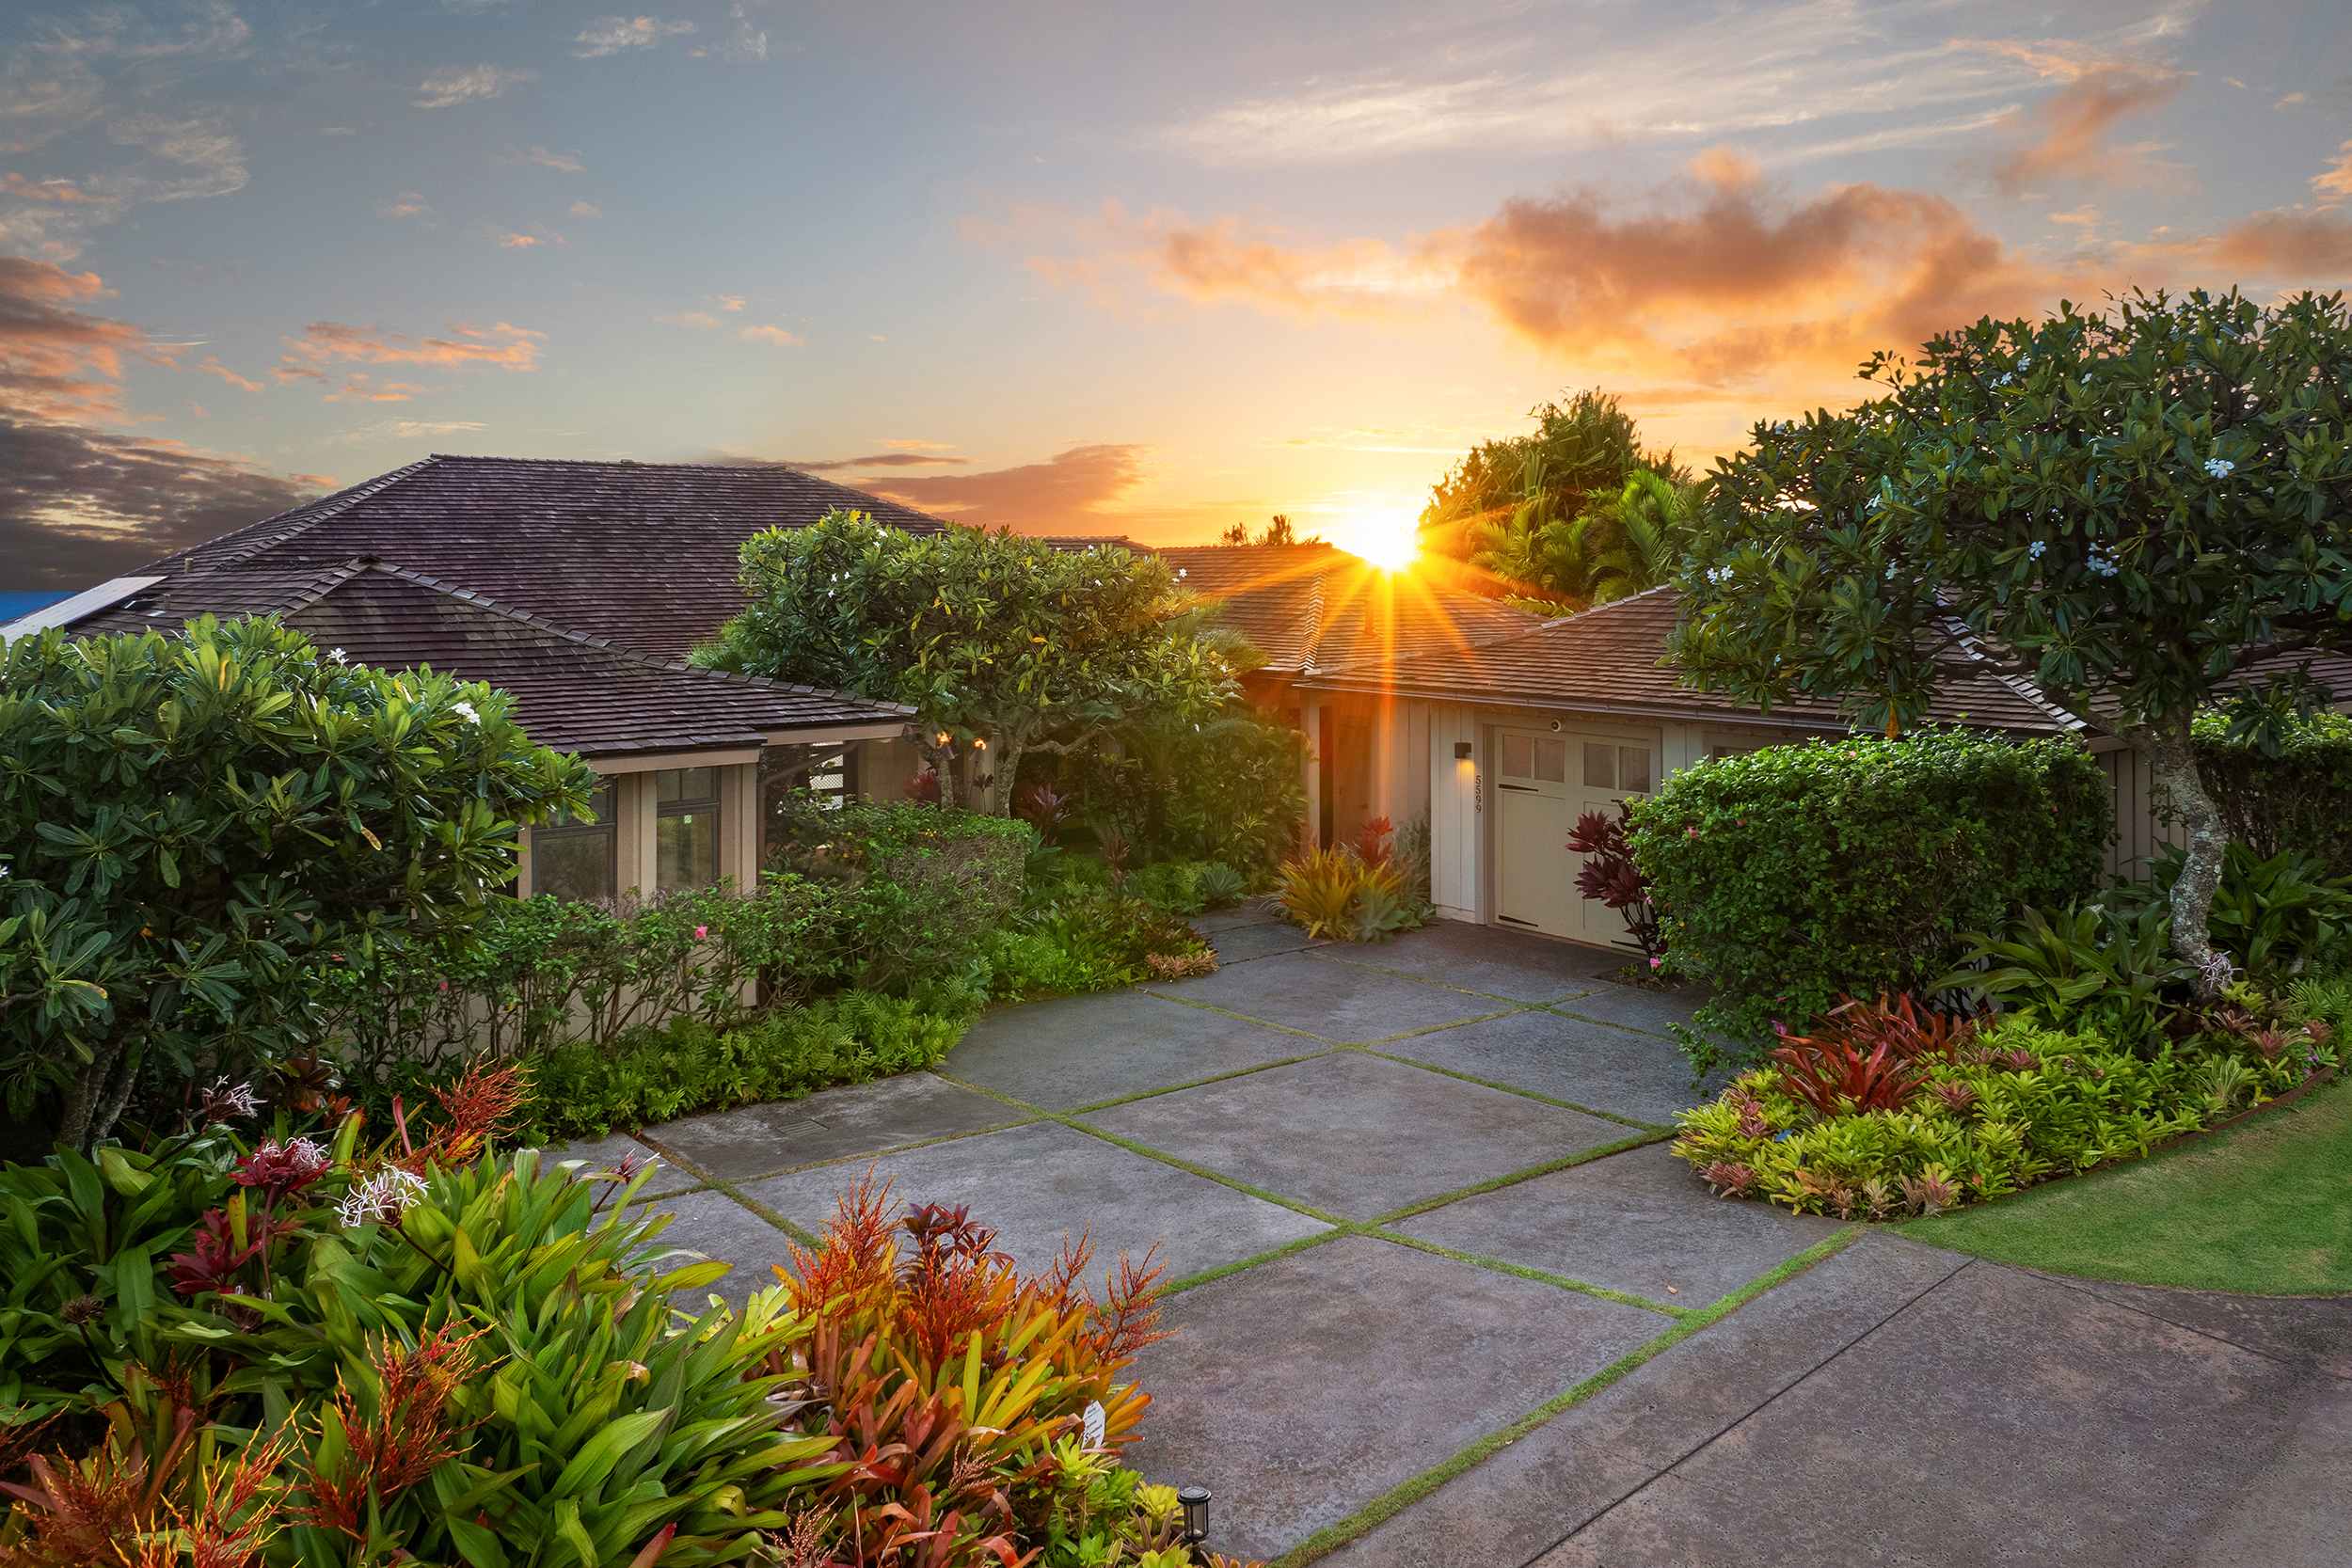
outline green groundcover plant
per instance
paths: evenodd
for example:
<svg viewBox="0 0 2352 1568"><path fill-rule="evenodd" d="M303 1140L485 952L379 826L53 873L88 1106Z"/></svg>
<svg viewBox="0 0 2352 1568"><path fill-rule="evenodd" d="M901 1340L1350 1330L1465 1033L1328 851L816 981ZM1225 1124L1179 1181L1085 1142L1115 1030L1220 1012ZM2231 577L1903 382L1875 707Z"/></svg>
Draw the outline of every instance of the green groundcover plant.
<svg viewBox="0 0 2352 1568"><path fill-rule="evenodd" d="M1720 1196L1762 1198L1800 1212L1877 1219L1936 1213L2151 1150L2334 1069L2352 988L2307 981L2280 1000L2236 984L2211 1011L2179 1016L2180 1028L2131 1045L2093 1027L2052 1028L2035 1008L1979 1022L1929 1014L1904 1001L1847 1005L1818 1022L1811 1035L1785 1035L1767 1064L1740 1074L1716 1101L1684 1113L1674 1148Z"/></svg>
<svg viewBox="0 0 2352 1568"><path fill-rule="evenodd" d="M1915 990L1949 968L1963 931L1996 927L2014 906L2065 904L2093 890L2112 821L2105 773L2081 746L2063 739L2012 741L1977 732L1927 731L1896 740L1872 737L1767 749L1678 771L1632 811L1630 839L1676 969L1716 989L1685 1041L1700 1075L1725 1059L1753 1063L1770 1043L1772 1024L1824 1013L1839 996Z"/></svg>
<svg viewBox="0 0 2352 1568"><path fill-rule="evenodd" d="M15 1568L277 1568L410 1563L425 1568L628 1568L735 1561L1090 1568L1119 1560L1146 1568L1184 1568L1175 1497L1119 1464L1150 1396L1118 1376L1156 1336L1155 1270L1122 1257L1101 1291L1089 1290L1082 1246L1036 1277L1018 1273L967 1212L920 1205L895 1221L887 1191L861 1185L824 1237L740 1310L683 1303L728 1265L660 1248L667 1218L633 1204L647 1170L597 1171L492 1148L521 1089L510 1064L473 1073L371 1148L357 1111L326 1121L278 1112L268 1137L248 1145L235 1127L261 1111L250 1088L217 1086L174 1137L0 1170L0 1255L9 1291L0 1328L0 1559ZM1085 1412L1100 1404L1104 1440L1084 1446Z"/></svg>

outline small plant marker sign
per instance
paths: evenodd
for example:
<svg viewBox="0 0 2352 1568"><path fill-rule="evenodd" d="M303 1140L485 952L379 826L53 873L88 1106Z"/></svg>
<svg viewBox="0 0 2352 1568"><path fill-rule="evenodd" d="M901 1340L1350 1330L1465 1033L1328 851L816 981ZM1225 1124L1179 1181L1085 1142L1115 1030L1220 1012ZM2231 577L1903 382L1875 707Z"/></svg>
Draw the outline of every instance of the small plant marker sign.
<svg viewBox="0 0 2352 1568"><path fill-rule="evenodd" d="M1104 1407L1098 1402L1089 1402L1083 1413L1083 1443L1087 1449L1098 1449L1104 1445L1106 1421Z"/></svg>

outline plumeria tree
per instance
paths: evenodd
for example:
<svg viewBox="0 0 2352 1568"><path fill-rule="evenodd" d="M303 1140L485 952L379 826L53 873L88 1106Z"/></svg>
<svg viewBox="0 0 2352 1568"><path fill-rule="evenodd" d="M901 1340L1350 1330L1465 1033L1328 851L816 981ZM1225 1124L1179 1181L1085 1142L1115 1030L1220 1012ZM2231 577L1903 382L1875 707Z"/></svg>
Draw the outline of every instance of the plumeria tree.
<svg viewBox="0 0 2352 1568"><path fill-rule="evenodd" d="M1236 689L1224 643L1204 636L1172 574L1161 561L1112 546L1066 551L1036 539L959 527L925 536L878 525L863 514L835 510L806 529L767 531L745 543L740 556L747 608L693 657L707 667L850 690L917 708L916 743L943 781L954 778L954 759L973 747L993 747L999 811L1009 816L1013 784L1024 751L1043 743L1063 748L1141 713L1194 716L1216 708Z"/></svg>
<svg viewBox="0 0 2352 1568"><path fill-rule="evenodd" d="M519 827L557 809L585 811L593 771L531 741L513 719L507 694L428 673L392 673L346 663L270 619L219 625L208 616L174 637L148 633L70 641L55 629L8 642L0 669L0 1068L11 1117L23 1121L47 1101L61 1142L86 1148L108 1134L145 1067L232 1074L318 1045L327 971L372 965L391 953L431 942L457 943L515 873Z"/></svg>
<svg viewBox="0 0 2352 1568"><path fill-rule="evenodd" d="M2207 918L2225 847L2217 817L2192 758L2190 723L2200 709L2228 699L2238 733L2273 746L2279 724L2311 702L2303 657L2352 644L2352 568L2343 541L2352 508L2352 332L2341 295L2304 294L2266 308L2231 293L2137 294L2102 312L2065 305L2044 321L1986 321L1929 341L1915 367L1882 353L1862 372L1885 391L1850 411L1757 426L1751 447L1720 465L1692 551L1676 654L1685 682L1764 707L1795 692L1837 699L1859 724L1894 734L1919 720L1944 680L1989 662L2139 754L2187 832L2187 866L2171 890L2172 940L2210 992L2229 973L2209 943Z"/></svg>

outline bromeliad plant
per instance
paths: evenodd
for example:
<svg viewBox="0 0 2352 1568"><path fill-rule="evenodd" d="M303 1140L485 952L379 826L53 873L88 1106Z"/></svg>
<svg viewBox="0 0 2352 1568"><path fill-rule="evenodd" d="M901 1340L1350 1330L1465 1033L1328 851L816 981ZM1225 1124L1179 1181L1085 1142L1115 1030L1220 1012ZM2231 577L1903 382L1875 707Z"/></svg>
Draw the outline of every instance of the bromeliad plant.
<svg viewBox="0 0 2352 1568"><path fill-rule="evenodd" d="M1377 863L1368 862L1353 850L1335 847L1315 850L1284 866L1279 876L1275 898L1285 914L1311 934L1334 940L1382 942L1427 923L1433 911L1412 892L1402 870L1383 855Z"/></svg>

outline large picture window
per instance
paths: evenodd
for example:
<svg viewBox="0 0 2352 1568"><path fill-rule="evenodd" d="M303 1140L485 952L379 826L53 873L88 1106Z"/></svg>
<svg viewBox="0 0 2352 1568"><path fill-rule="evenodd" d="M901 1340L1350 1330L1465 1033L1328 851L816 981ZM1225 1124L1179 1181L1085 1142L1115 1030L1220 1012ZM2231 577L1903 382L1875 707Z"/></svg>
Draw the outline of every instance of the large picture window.
<svg viewBox="0 0 2352 1568"><path fill-rule="evenodd" d="M655 772L657 889L663 892L706 887L717 882L720 824L718 768L695 768Z"/></svg>
<svg viewBox="0 0 2352 1568"><path fill-rule="evenodd" d="M532 892L575 901L610 900L614 895L617 842L615 788L610 782L596 786L590 798L590 820L562 815L531 830Z"/></svg>

